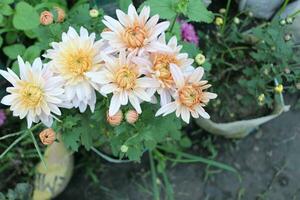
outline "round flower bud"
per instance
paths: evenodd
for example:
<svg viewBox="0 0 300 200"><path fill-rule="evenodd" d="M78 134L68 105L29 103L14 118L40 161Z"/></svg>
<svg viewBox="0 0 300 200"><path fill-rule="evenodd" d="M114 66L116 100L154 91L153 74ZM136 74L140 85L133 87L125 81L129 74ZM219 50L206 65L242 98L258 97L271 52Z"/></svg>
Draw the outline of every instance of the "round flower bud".
<svg viewBox="0 0 300 200"><path fill-rule="evenodd" d="M122 145L120 149L122 151L120 152L126 153L128 150L128 146L126 145Z"/></svg>
<svg viewBox="0 0 300 200"><path fill-rule="evenodd" d="M65 17L65 11L61 8L56 6L55 8L54 6L54 8L57 13L57 22L61 23L62 22L64 21Z"/></svg>
<svg viewBox="0 0 300 200"><path fill-rule="evenodd" d="M276 93L282 93L283 91L283 86L284 85L281 84L277 85L274 89Z"/></svg>
<svg viewBox="0 0 300 200"><path fill-rule="evenodd" d="M285 41L287 41L291 40L291 35L290 34L286 34L284 37Z"/></svg>
<svg viewBox="0 0 300 200"><path fill-rule="evenodd" d="M234 19L233 20L235 24L240 24L240 19L238 17L234 17Z"/></svg>
<svg viewBox="0 0 300 200"><path fill-rule="evenodd" d="M134 124L138 119L139 118L139 114L134 110L129 110L126 114L125 119L126 117L126 121L130 124Z"/></svg>
<svg viewBox="0 0 300 200"><path fill-rule="evenodd" d="M195 60L198 65L200 65L204 64L206 59L204 55L200 53L196 55Z"/></svg>
<svg viewBox="0 0 300 200"><path fill-rule="evenodd" d="M286 66L284 70L286 74L290 74L291 72L290 68L287 67Z"/></svg>
<svg viewBox="0 0 300 200"><path fill-rule="evenodd" d="M248 14L249 17L253 17L253 12L249 11Z"/></svg>
<svg viewBox="0 0 300 200"><path fill-rule="evenodd" d="M51 12L47 11L43 11L40 15L40 23L43 25L48 25L53 23L53 14Z"/></svg>
<svg viewBox="0 0 300 200"><path fill-rule="evenodd" d="M119 110L115 115L111 116L110 117L107 111L107 121L110 125L115 126L121 125L119 124L122 122L123 118L123 114L121 110Z"/></svg>
<svg viewBox="0 0 300 200"><path fill-rule="evenodd" d="M221 14L225 14L226 13L226 9L225 8L221 8L220 10L219 8L219 13Z"/></svg>
<svg viewBox="0 0 300 200"><path fill-rule="evenodd" d="M99 11L96 9L92 9L89 11L90 17L95 18L99 16Z"/></svg>
<svg viewBox="0 0 300 200"><path fill-rule="evenodd" d="M264 94L260 94L258 97L258 101L261 105L265 100L265 95Z"/></svg>
<svg viewBox="0 0 300 200"><path fill-rule="evenodd" d="M280 22L280 25L285 25L286 24L286 20L284 19L283 18Z"/></svg>
<svg viewBox="0 0 300 200"><path fill-rule="evenodd" d="M293 18L292 17L288 17L287 16L286 21L288 24L292 24L293 22Z"/></svg>
<svg viewBox="0 0 300 200"><path fill-rule="evenodd" d="M224 19L220 17L216 17L215 22L216 25L218 26L222 26L224 22L223 20Z"/></svg>
<svg viewBox="0 0 300 200"><path fill-rule="evenodd" d="M296 83L296 87L299 91L300 89L300 82L298 83Z"/></svg>
<svg viewBox="0 0 300 200"><path fill-rule="evenodd" d="M39 137L41 142L45 145L50 145L55 141L56 133L52 130L54 129L48 128L46 129L41 132L40 131Z"/></svg>

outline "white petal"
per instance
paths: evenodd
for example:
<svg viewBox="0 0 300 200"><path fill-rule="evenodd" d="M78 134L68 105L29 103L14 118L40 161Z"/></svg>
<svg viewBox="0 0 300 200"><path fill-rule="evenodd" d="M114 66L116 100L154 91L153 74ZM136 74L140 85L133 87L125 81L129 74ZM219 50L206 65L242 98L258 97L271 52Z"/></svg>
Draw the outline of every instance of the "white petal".
<svg viewBox="0 0 300 200"><path fill-rule="evenodd" d="M151 97L149 97L147 93L142 89L136 88L133 92L136 96L145 101L149 101L147 102L151 101Z"/></svg>
<svg viewBox="0 0 300 200"><path fill-rule="evenodd" d="M203 76L204 72L204 69L202 67L198 67L198 69L197 67L189 77L189 81L192 83L199 82Z"/></svg>
<svg viewBox="0 0 300 200"><path fill-rule="evenodd" d="M119 101L120 97L119 99L119 95L118 93L114 93L116 94L112 94L114 95L112 96L109 108L109 116L112 116L116 114L119 110L121 106L121 102Z"/></svg>
<svg viewBox="0 0 300 200"><path fill-rule="evenodd" d="M182 72L179 67L174 64L170 64L170 70L172 74L173 79L177 87L179 88L183 87L185 83L184 76Z"/></svg>
<svg viewBox="0 0 300 200"><path fill-rule="evenodd" d="M181 114L182 119L187 123L189 123L190 118L190 114L189 110L185 107L182 107Z"/></svg>
<svg viewBox="0 0 300 200"><path fill-rule="evenodd" d="M172 103L169 103L163 106L156 112L155 116L158 116L163 114L163 116L164 116L171 113L175 111L177 107L175 102L170 102Z"/></svg>
<svg viewBox="0 0 300 200"><path fill-rule="evenodd" d="M129 95L129 100L131 104L139 114L142 112L140 105L140 103L137 97L132 94Z"/></svg>

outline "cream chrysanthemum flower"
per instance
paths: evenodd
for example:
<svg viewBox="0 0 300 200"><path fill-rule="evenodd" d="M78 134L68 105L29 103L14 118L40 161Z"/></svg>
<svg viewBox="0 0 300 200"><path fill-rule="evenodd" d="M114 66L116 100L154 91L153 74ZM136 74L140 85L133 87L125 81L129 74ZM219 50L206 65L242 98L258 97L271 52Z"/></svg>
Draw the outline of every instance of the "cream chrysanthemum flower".
<svg viewBox="0 0 300 200"><path fill-rule="evenodd" d="M128 100L138 113L142 112L140 105L141 101L151 101L151 95L145 92L146 88L158 87L157 81L153 80L152 78L146 77L142 77L138 66L131 61L133 54L126 55L125 51L121 51L118 58L108 56L104 55L103 58L105 62L105 67L102 71L98 72L91 73L87 73L88 77L96 83L103 85L100 90L101 93L107 95L105 94L113 93L110 104L109 109L109 116L112 116L117 113L121 106L122 105L128 105Z"/></svg>
<svg viewBox="0 0 300 200"><path fill-rule="evenodd" d="M103 39L108 40L111 46L118 50L123 50L136 51L139 53L152 49L154 46L159 47L159 43L156 42L158 36L166 30L169 26L169 22L165 21L165 22L158 23L159 19L159 15L155 15L150 18L150 7L144 6L139 15L137 13L135 7L131 4L128 9L128 14L126 14L120 10L116 10L118 21L109 16L104 16L103 22L107 27L111 31L104 31L101 35Z"/></svg>
<svg viewBox="0 0 300 200"><path fill-rule="evenodd" d="M27 62L25 64L21 57L18 57L18 61L20 72L20 78L11 70L8 67L7 71L0 70L0 74L12 84L12 87L7 87L7 91L9 94L2 99L1 103L10 106L10 110L12 110L14 116L19 116L21 120L26 117L27 121L28 128L30 128L33 122L37 123L41 120L46 126L51 127L53 120L53 114L62 115L58 107L60 105L64 102L61 98L64 92L62 86L62 80L58 77L54 77L48 69L44 67L40 58L35 59L32 66Z"/></svg>
<svg viewBox="0 0 300 200"><path fill-rule="evenodd" d="M158 40L162 46L166 46L165 51L161 51L158 49L149 53L148 58L136 57L133 60L136 64L143 67L146 75L153 78L159 82L160 86L157 91L160 96L160 102L162 106L167 104L167 103L171 102L171 98L174 91L175 83L172 76L170 69L170 65L173 64L177 66L186 73L187 73L195 68L192 67L193 59L188 58L188 53L179 53L182 47L180 44L178 47L176 37L174 36L170 39L168 43L166 43L165 37L163 33ZM151 93L156 91L148 91Z"/></svg>
<svg viewBox="0 0 300 200"><path fill-rule="evenodd" d="M51 59L48 64L53 72L63 78L64 82L67 100L76 108L79 108L81 112L85 111L88 104L93 112L96 102L96 96L95 89L99 90L100 86L91 81L86 75L87 72L95 72L99 71L103 63L101 56L101 54L108 49L103 41L101 40L95 42L95 34L93 33L89 35L88 31L82 27L80 29L80 35L70 26L68 32L62 34L62 42L54 42L51 44L53 49L48 49L44 57Z"/></svg>
<svg viewBox="0 0 300 200"><path fill-rule="evenodd" d="M176 115L178 118L181 114L181 118L188 124L190 119L190 114L195 118L199 118L199 115L204 118L209 119L210 118L209 114L202 108L209 102L210 99L214 99L218 96L214 93L204 91L212 85L208 84L207 85L207 81L201 81L204 71L202 67L197 68L189 75L185 76L178 66L171 64L171 73L176 85L176 92L174 96L175 99L176 100L163 106L157 111L156 116L162 115L164 116L173 112L176 111Z"/></svg>

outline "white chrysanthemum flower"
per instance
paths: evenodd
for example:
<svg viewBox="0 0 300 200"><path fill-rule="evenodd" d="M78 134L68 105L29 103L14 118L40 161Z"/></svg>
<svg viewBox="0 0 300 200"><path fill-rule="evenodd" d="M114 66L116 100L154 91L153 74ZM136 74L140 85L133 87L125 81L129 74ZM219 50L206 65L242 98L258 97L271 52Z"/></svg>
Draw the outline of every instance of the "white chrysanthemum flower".
<svg viewBox="0 0 300 200"><path fill-rule="evenodd" d="M163 115L164 116L173 112L176 111L176 115L178 118L181 114L181 118L188 124L190 119L190 114L195 118L201 117L208 119L210 118L209 114L202 108L209 102L210 99L214 99L218 96L214 93L204 91L212 85L208 84L207 85L207 81L201 81L204 71L202 67L196 68L190 75L184 76L183 72L176 65L172 64L171 67L171 72L177 88L175 95L174 94L175 101L174 101L163 106L157 111L156 116Z"/></svg>
<svg viewBox="0 0 300 200"><path fill-rule="evenodd" d="M40 58L35 59L32 66L27 62L25 64L21 57L18 57L18 61L20 72L20 78L10 69L8 67L7 71L0 70L0 74L12 84L12 87L7 87L7 91L9 94L2 99L1 103L10 106L10 110L13 111L13 116L19 116L21 120L26 117L27 121L28 128L30 128L33 122L37 123L41 120L46 126L51 127L53 120L53 113L57 115L62 115L58 107L60 105L63 103L62 96L64 92L62 85L63 81L58 77L54 77L48 69L44 67Z"/></svg>
<svg viewBox="0 0 300 200"><path fill-rule="evenodd" d="M89 104L92 113L94 111L96 100L96 96L95 89L99 90L100 86L91 81L86 75L87 72L97 72L102 68L103 61L100 55L108 49L103 41L101 40L95 42L95 34L93 33L89 35L88 31L82 27L80 29L80 35L70 26L68 32L62 34L62 42L53 42L51 45L53 49L48 49L44 57L51 59L48 64L53 72L63 78L64 82L67 100L76 108L79 108L81 112L84 112Z"/></svg>
<svg viewBox="0 0 300 200"><path fill-rule="evenodd" d="M178 47L176 37L174 36L170 39L168 43L166 43L164 34L159 37L158 41L164 46L168 46L164 49L170 49L166 51L161 51L157 48L156 51L150 52L148 57L135 57L133 60L136 64L144 68L144 73L148 76L152 77L160 83L160 87L156 90L160 96L160 102L162 106L172 101L171 100L172 94L174 93L174 89L175 83L172 76L170 69L170 65L173 64L179 67L183 72L187 73L195 69L192 67L193 59L188 58L188 53L179 53L182 47L180 44Z"/></svg>
<svg viewBox="0 0 300 200"><path fill-rule="evenodd" d="M133 55L131 54L127 56L125 52L121 51L118 58L108 56L104 55L103 58L105 62L105 68L99 72L87 73L88 77L96 83L103 85L100 90L101 93L107 95L105 94L113 93L109 108L109 116L112 116L117 113L121 106L122 105L128 105L128 100L138 113L142 112L140 105L141 101L151 101L151 95L146 92L146 88L151 88L159 86L156 81L151 78L147 77L142 77L138 66L131 61Z"/></svg>
<svg viewBox="0 0 300 200"><path fill-rule="evenodd" d="M155 15L149 19L150 13L150 7L144 6L139 15L137 13L135 7L131 4L128 9L128 14L126 14L120 10L116 10L117 17L119 21L114 19L109 16L104 16L103 22L107 27L110 31L105 31L101 33L102 38L108 40L111 46L118 50L123 50L136 51L140 53L147 51L153 48L154 46L159 47L159 43L156 42L158 36L166 30L169 26L169 22L165 21L165 22L158 23L159 19L159 15Z"/></svg>

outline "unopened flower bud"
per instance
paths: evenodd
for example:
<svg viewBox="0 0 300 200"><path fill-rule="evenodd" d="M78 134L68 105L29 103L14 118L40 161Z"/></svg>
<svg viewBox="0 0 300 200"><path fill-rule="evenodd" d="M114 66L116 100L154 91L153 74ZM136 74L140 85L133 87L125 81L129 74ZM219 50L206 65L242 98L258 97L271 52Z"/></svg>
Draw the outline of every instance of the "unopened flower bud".
<svg viewBox="0 0 300 200"><path fill-rule="evenodd" d="M220 17L216 17L215 22L216 25L218 26L222 26L224 22L223 20L224 19Z"/></svg>
<svg viewBox="0 0 300 200"><path fill-rule="evenodd" d="M290 68L286 67L284 70L286 74L290 74L291 72Z"/></svg>
<svg viewBox="0 0 300 200"><path fill-rule="evenodd" d="M300 89L300 82L298 83L296 83L296 87L299 91Z"/></svg>
<svg viewBox="0 0 300 200"><path fill-rule="evenodd" d="M61 23L62 22L64 21L65 17L65 11L61 8L56 6L55 8L54 6L54 8L57 13L57 22Z"/></svg>
<svg viewBox="0 0 300 200"><path fill-rule="evenodd" d="M287 41L291 40L291 35L290 34L286 34L284 37L285 41Z"/></svg>
<svg viewBox="0 0 300 200"><path fill-rule="evenodd" d="M249 11L248 14L249 17L253 17L253 12Z"/></svg>
<svg viewBox="0 0 300 200"><path fill-rule="evenodd" d="M54 129L49 128L47 129L46 129L41 132L40 131L39 137L41 142L45 145L49 145L53 144L53 141L54 143L56 137L56 133L52 130Z"/></svg>
<svg viewBox="0 0 300 200"><path fill-rule="evenodd" d="M258 97L258 101L261 105L265 100L265 95L264 94L260 94Z"/></svg>
<svg viewBox="0 0 300 200"><path fill-rule="evenodd" d="M292 24L293 22L293 18L292 17L288 17L287 16L286 21L288 24Z"/></svg>
<svg viewBox="0 0 300 200"><path fill-rule="evenodd" d="M234 20L233 18L234 23L238 25L239 23L240 25L240 19L238 17L234 17Z"/></svg>
<svg viewBox="0 0 300 200"><path fill-rule="evenodd" d="M92 9L89 11L90 17L95 18L99 16L99 11L96 9Z"/></svg>
<svg viewBox="0 0 300 200"><path fill-rule="evenodd" d="M286 21L287 20L284 19L280 20L280 25L286 25Z"/></svg>
<svg viewBox="0 0 300 200"><path fill-rule="evenodd" d="M225 8L221 8L220 10L219 8L219 13L221 14L225 14L226 13L226 9Z"/></svg>
<svg viewBox="0 0 300 200"><path fill-rule="evenodd" d="M121 110L119 110L115 115L111 116L109 116L108 112L107 115L107 121L110 125L115 126L121 125L119 124L122 122L123 118L123 114Z"/></svg>
<svg viewBox="0 0 300 200"><path fill-rule="evenodd" d="M204 64L206 59L204 55L200 53L196 55L195 60L198 65L200 65Z"/></svg>
<svg viewBox="0 0 300 200"><path fill-rule="evenodd" d="M51 12L47 11L43 11L40 15L40 23L43 25L48 25L53 23L53 14Z"/></svg>
<svg viewBox="0 0 300 200"><path fill-rule="evenodd" d="M122 151L120 152L126 153L128 150L128 146L126 145L122 145L120 149Z"/></svg>
<svg viewBox="0 0 300 200"><path fill-rule="evenodd" d="M274 89L276 93L282 93L283 91L283 86L284 85L281 84L277 85Z"/></svg>
<svg viewBox="0 0 300 200"><path fill-rule="evenodd" d="M134 124L138 119L139 118L139 114L134 110L129 110L126 114L125 119L126 117L126 121L130 124Z"/></svg>

